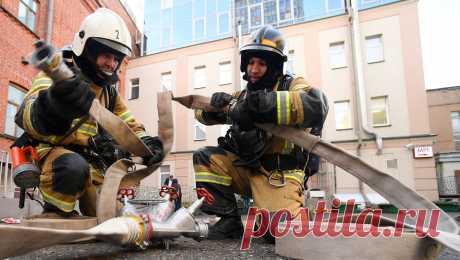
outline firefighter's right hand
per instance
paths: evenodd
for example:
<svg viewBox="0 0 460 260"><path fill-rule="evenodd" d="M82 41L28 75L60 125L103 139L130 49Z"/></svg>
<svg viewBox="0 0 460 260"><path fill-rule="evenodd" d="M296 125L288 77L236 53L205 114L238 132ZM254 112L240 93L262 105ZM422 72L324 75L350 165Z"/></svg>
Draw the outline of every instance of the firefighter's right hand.
<svg viewBox="0 0 460 260"><path fill-rule="evenodd" d="M231 95L224 92L217 92L212 95L210 103L213 107L220 108L227 106L234 97Z"/></svg>
<svg viewBox="0 0 460 260"><path fill-rule="evenodd" d="M85 80L80 72L77 72L73 78L72 78L54 83L50 88L48 92L48 99L51 108L67 119L75 119L87 114L95 97L95 93L90 90L91 83Z"/></svg>

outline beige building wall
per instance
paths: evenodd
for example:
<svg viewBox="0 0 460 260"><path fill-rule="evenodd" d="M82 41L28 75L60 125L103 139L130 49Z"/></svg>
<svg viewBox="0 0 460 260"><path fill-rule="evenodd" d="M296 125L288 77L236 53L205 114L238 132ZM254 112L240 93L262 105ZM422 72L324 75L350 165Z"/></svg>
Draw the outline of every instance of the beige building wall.
<svg viewBox="0 0 460 260"><path fill-rule="evenodd" d="M440 153L451 152L455 152L455 144L453 138L453 133L450 113L453 112L460 111L460 87L449 87L451 88L433 89L427 91L430 124L433 132L437 134L436 141L434 148L435 152Z"/></svg>
<svg viewBox="0 0 460 260"><path fill-rule="evenodd" d="M409 0L360 12L360 24L367 106L369 108L370 97L387 96L390 122L389 126L370 128L384 138L383 155L376 155L375 143L370 140L364 140L360 152L362 158L378 168L395 176L408 186L417 190L431 200L437 200L437 191L434 159L413 159L412 150L406 145L432 144L434 140L430 133L427 104L421 63L420 40L418 30L417 1ZM355 108L352 58L347 16L344 15L280 28L287 40L287 51L294 50L293 68L297 75L306 77L311 84L322 89L328 95L330 110L323 133L324 138L353 153L357 153L356 118L354 110L352 114L352 129L336 131L335 123L334 101L349 100ZM178 96L193 94L210 95L217 91L231 92L235 90L239 79L239 69L235 60L235 42L231 39L224 39L147 56L130 61L127 72L127 80L140 77L140 99L128 101L128 105L137 117L141 119L152 133L156 134L155 97L155 93L160 90L160 81L161 73L171 70L173 76L174 94ZM173 151L165 161L184 186L193 187L193 169L191 161L191 152L199 147L216 144L216 138L222 134L222 126L206 127L207 139L200 141L194 140L194 123L193 112L174 104L175 128L175 143ZM335 180L334 190L329 193L354 193L360 191L357 179L339 169L326 166L328 179ZM382 34L385 61L378 63L366 64L365 37ZM329 44L341 41L345 42L346 67L338 69L329 69ZM220 86L217 79L219 62L229 60L233 63L234 77L232 84ZM198 90L193 87L195 67L204 65L206 69L206 87ZM398 159L396 169L387 167L387 160ZM152 176L149 185L158 185L159 177ZM372 122L371 114L368 110L368 121ZM364 192L371 192L368 187L364 187Z"/></svg>

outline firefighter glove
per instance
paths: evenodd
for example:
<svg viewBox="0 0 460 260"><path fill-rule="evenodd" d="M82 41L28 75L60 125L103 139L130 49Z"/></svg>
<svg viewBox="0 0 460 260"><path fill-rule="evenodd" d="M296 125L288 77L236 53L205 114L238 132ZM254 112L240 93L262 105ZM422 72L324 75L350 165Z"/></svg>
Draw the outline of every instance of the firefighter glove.
<svg viewBox="0 0 460 260"><path fill-rule="evenodd" d="M90 82L84 80L81 73L77 73L73 78L57 82L51 86L48 92L48 101L52 109L59 112L60 115L65 119L75 119L87 114L95 97L95 93L90 90Z"/></svg>
<svg viewBox="0 0 460 260"><path fill-rule="evenodd" d="M244 98L239 100L232 105L229 110L228 115L231 118L232 122L237 123L242 131L246 131L250 130L254 128L253 120L250 115L247 100Z"/></svg>
<svg viewBox="0 0 460 260"><path fill-rule="evenodd" d="M212 95L210 103L211 103L211 105L217 108L222 108L228 105L230 102L234 97L231 95L224 92L217 92Z"/></svg>
<svg viewBox="0 0 460 260"><path fill-rule="evenodd" d="M153 155L149 156L143 157L144 163L145 165L150 166L154 164L158 163L162 161L165 155L164 154L163 145L161 141L158 137L145 136L141 138L141 139L144 143L149 149Z"/></svg>

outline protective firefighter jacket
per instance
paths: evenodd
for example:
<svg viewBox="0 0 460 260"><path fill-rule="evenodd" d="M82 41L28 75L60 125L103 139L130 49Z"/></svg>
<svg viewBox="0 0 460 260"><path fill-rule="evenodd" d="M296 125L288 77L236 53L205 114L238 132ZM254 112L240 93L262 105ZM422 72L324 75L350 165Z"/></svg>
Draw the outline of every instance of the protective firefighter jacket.
<svg viewBox="0 0 460 260"><path fill-rule="evenodd" d="M16 116L16 123L24 129L29 136L40 142L36 148L40 159L47 154L53 146L59 142L59 145L71 145L88 146L88 139L98 133L99 127L96 121L90 117L80 126L63 140L61 140L64 135L56 135L44 133L43 129L47 129L46 122L50 119L42 120L42 118L49 116L38 113L35 110L34 101L36 101L38 96L41 91L46 91L54 82L41 71L32 81L32 86L29 92L27 93L19 111ZM143 125L137 122L117 92L116 91L115 103L113 107L113 113L118 116L135 132L138 137L142 137L146 135ZM90 88L96 95L101 104L107 108L109 101L108 91L104 91L103 87L92 84ZM75 118L68 129L70 129L77 124L83 118ZM106 86L107 88L113 86Z"/></svg>
<svg viewBox="0 0 460 260"><path fill-rule="evenodd" d="M273 91L265 93L265 99L263 103L265 107L261 108L261 112L256 112L252 119L256 122L261 123L271 123L282 126L289 126L301 128L308 131L308 128L315 127L323 124L327 114L328 108L327 102L323 93L317 89L312 88L304 78L300 77L295 77L288 86L283 86L280 78ZM275 154L296 156L295 153L294 144L286 140L279 137L272 137L269 142L269 146L265 153L267 155ZM205 112L201 110L195 110L195 116L198 121L206 125L223 124L232 124L231 120L225 113ZM239 99L243 98L240 91L232 94Z"/></svg>

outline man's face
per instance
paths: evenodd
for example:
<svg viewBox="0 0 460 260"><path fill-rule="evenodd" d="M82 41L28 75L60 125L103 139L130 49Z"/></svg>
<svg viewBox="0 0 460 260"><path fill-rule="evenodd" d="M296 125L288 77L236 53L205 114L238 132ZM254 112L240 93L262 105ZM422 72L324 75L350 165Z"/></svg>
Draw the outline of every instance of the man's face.
<svg viewBox="0 0 460 260"><path fill-rule="evenodd" d="M249 61L247 67L247 71L248 79L251 83L255 83L263 77L267 70L267 63L263 59L256 57L251 57Z"/></svg>
<svg viewBox="0 0 460 260"><path fill-rule="evenodd" d="M99 55L98 55L96 59L96 65L99 71L101 71L105 74L109 76L113 74L117 68L119 63L117 56L111 53L103 53Z"/></svg>

